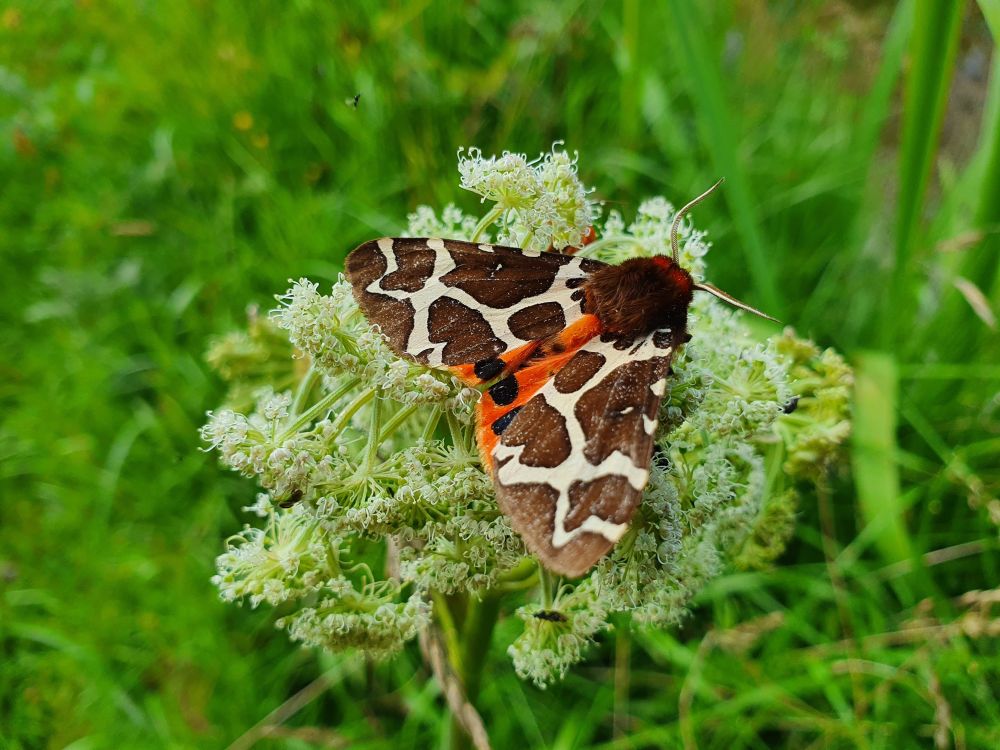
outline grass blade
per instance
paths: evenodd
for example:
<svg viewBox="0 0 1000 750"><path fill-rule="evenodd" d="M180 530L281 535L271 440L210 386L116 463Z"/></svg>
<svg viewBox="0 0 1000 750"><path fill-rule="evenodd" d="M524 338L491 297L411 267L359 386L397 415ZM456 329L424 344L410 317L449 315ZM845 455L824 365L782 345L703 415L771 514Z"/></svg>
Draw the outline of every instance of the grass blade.
<svg viewBox="0 0 1000 750"><path fill-rule="evenodd" d="M907 330L911 312L915 306L911 298L915 291L909 273L918 228L936 153L940 131L948 101L948 93L954 69L965 3L933 0L919 0L916 4L913 31L910 48L911 71L906 83L899 168L899 186L894 269L889 304L883 317L883 346L890 346L896 335Z"/></svg>
<svg viewBox="0 0 1000 750"><path fill-rule="evenodd" d="M909 537L904 522L905 505L900 490L899 469L895 458L896 454L898 369L894 358L889 354L874 351L859 354L856 360L855 381L854 425L852 447L852 458L854 477L860 512L867 525L877 520L882 531L875 544L883 556L888 562L899 562L911 556Z"/></svg>
<svg viewBox="0 0 1000 750"><path fill-rule="evenodd" d="M693 5L681 0L670 0L669 6L675 43L687 61L681 68L687 73L689 93L697 100L695 116L717 174L727 179L724 193L733 213L733 221L742 240L751 278L760 298L760 303L769 313L781 318L783 310L777 291L773 264L768 262L748 175L742 167L734 134L740 130L726 102L725 86L717 55L712 53Z"/></svg>

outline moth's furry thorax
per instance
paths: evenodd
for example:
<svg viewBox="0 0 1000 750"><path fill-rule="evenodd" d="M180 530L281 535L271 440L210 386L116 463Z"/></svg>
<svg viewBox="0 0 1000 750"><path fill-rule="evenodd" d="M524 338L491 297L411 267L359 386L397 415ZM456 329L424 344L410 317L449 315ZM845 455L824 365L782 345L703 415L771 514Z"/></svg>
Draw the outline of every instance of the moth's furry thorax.
<svg viewBox="0 0 1000 750"><path fill-rule="evenodd" d="M638 258L625 261L619 265L603 267L590 274L584 285L587 311L597 316L605 330L615 335L634 339L659 329L670 328L677 338L686 333L687 311L693 297L693 282L690 274L668 257L658 256L654 258Z"/></svg>

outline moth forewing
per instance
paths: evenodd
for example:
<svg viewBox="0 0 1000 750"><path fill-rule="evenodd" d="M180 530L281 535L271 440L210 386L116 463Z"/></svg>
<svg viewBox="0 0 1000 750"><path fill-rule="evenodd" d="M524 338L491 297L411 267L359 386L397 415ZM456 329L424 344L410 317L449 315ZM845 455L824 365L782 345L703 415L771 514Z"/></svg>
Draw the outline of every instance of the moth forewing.
<svg viewBox="0 0 1000 750"><path fill-rule="evenodd" d="M583 314L581 284L592 270L605 265L596 261L555 253L528 253L517 248L432 238L383 238L364 243L347 256L346 274L361 309L373 324L379 326L394 352L429 366L448 369L468 383L481 384L510 369L510 355L535 341L551 336L578 320Z"/></svg>
<svg viewBox="0 0 1000 750"><path fill-rule="evenodd" d="M572 577L582 575L622 537L638 505L647 481L659 406L664 393L675 343L668 337L649 335L636 344L622 348L621 341L596 338L580 347L571 359L524 405L503 432L492 454L498 502L533 553L551 570Z"/></svg>

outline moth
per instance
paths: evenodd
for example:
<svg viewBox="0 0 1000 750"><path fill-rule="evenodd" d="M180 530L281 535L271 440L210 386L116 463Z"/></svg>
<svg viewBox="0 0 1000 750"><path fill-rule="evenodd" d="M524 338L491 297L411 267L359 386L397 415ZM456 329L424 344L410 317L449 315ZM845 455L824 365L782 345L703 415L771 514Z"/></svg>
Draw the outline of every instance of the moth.
<svg viewBox="0 0 1000 750"><path fill-rule="evenodd" d="M677 232L682 217L716 188L721 181L678 211L671 229L672 256L637 258L613 265L568 253L530 252L518 248L435 238L382 238L359 245L346 259L346 273L360 308L398 355L430 367L446 369L466 384L485 388L476 409L476 435L483 465L492 475L499 506L543 565L557 573L576 578L593 566L625 533L647 483L658 413L675 353L688 340L687 315L694 291L708 292L743 310L769 317L708 283L696 282L679 263Z"/></svg>

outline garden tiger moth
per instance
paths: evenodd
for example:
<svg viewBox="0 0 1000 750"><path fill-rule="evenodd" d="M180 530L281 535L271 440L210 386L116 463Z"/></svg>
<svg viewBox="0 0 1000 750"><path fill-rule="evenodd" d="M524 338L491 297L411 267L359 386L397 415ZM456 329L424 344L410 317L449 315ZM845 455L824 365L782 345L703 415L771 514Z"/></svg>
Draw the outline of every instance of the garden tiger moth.
<svg viewBox="0 0 1000 750"><path fill-rule="evenodd" d="M695 290L706 291L744 310L769 317L707 283L696 283L678 261L677 227L684 214L713 191L721 181L676 213L671 232L672 257L634 258L614 266L568 253L535 252L489 244L431 238L383 238L364 243L347 256L346 273L362 311L382 332L393 352L422 364L447 370L467 384L486 388L477 407L477 438L483 464L492 474L499 504L529 548L549 570L575 578L590 569L623 535L647 485L658 413L675 351L688 340L687 312Z"/></svg>

